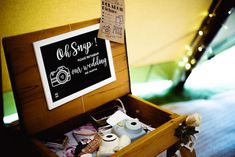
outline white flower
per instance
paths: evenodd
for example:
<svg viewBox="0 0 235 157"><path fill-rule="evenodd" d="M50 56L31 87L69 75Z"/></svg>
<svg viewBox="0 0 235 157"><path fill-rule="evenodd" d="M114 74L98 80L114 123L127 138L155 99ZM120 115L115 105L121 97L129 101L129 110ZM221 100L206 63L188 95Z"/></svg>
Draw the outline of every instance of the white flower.
<svg viewBox="0 0 235 157"><path fill-rule="evenodd" d="M201 115L197 113L194 113L194 114L187 116L186 120L186 124L189 126L195 127L199 127L201 123Z"/></svg>

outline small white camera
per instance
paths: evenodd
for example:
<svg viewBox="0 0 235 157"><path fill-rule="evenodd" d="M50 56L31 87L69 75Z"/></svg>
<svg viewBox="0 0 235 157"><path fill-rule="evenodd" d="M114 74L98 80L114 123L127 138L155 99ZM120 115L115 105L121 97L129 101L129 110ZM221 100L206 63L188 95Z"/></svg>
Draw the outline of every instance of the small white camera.
<svg viewBox="0 0 235 157"><path fill-rule="evenodd" d="M133 141L139 138L145 134L146 133L143 128L141 124L138 119L128 119L124 120L120 122L114 126L113 127L113 133L120 137L123 135L127 135L131 140L132 141Z"/></svg>
<svg viewBox="0 0 235 157"><path fill-rule="evenodd" d="M115 151L119 144L119 136L118 138L115 134L109 133L111 134L106 134L103 136L102 137L101 145L100 145L98 153L97 151L97 156L100 157L107 157L115 153Z"/></svg>

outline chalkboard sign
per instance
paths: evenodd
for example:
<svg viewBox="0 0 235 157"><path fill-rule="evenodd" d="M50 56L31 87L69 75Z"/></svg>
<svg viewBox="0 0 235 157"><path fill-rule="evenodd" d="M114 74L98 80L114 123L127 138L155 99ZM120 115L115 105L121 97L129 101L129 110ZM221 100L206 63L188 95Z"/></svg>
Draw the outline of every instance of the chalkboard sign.
<svg viewBox="0 0 235 157"><path fill-rule="evenodd" d="M38 65L43 86L45 95L47 102L49 110L64 104L76 98L94 90L103 86L115 80L116 79L112 57L111 47L109 41L97 38L99 24L91 26L42 40L33 43L34 48Z"/></svg>

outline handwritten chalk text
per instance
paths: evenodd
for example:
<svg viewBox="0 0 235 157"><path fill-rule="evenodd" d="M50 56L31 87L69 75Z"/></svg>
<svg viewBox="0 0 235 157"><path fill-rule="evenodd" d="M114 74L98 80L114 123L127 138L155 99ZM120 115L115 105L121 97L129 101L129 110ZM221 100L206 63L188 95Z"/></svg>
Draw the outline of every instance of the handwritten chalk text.
<svg viewBox="0 0 235 157"><path fill-rule="evenodd" d="M62 60L64 58L69 58L73 56L77 56L79 52L84 52L86 55L89 54L89 51L93 44L92 42L88 42L81 44L77 44L77 42L73 42L70 44L66 44L64 47L64 49L60 48L58 48L56 53L57 57L58 60Z"/></svg>

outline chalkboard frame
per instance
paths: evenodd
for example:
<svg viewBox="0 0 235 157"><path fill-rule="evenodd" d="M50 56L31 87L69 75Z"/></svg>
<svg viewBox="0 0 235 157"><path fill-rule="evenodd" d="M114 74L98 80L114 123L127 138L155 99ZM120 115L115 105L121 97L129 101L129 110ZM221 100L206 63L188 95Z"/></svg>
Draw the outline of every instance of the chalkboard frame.
<svg viewBox="0 0 235 157"><path fill-rule="evenodd" d="M108 84L116 80L116 79L113 60L112 56L112 52L110 42L109 40L104 40L105 45L107 54L108 64L111 76L107 78L89 86L75 92L65 97L55 101L53 101L52 97L52 93L49 86L49 81L47 75L41 48L44 46L51 44L78 36L83 35L85 34L99 29L99 24L97 24L86 27L73 31L68 32L63 34L47 38L47 39L40 40L35 42L33 42L34 51L35 53L38 66L44 92L49 110L51 110L55 108L65 104L70 101L75 99L88 93ZM102 40L104 39L100 39L98 40Z"/></svg>

